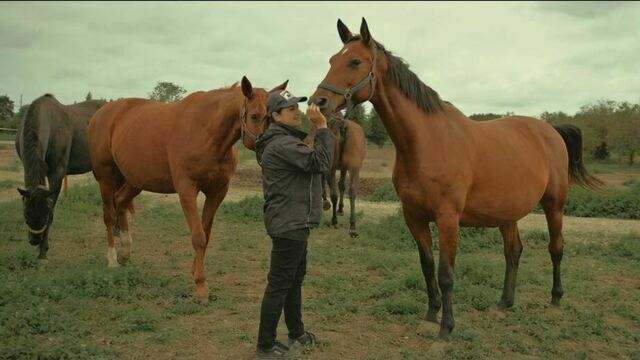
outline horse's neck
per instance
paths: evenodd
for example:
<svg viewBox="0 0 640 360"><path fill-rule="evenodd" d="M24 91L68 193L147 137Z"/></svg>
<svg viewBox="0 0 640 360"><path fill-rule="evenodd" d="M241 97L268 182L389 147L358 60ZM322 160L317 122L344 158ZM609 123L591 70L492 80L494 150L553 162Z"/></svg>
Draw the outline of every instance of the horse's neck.
<svg viewBox="0 0 640 360"><path fill-rule="evenodd" d="M447 118L442 111L434 113L427 113L420 109L413 101L409 99L394 85L383 85L378 88L376 94L371 101L393 143L398 153L411 153L420 149L419 144L423 144L437 138L441 140L459 132L453 129L462 125L459 121Z"/></svg>
<svg viewBox="0 0 640 360"><path fill-rule="evenodd" d="M33 117L25 119L25 123L22 130L21 149L22 158L24 170L24 179L26 188L35 188L41 185L46 185L46 177L47 173L46 160L46 152L48 147L49 135L49 131L48 124L40 121L37 115Z"/></svg>
<svg viewBox="0 0 640 360"><path fill-rule="evenodd" d="M214 152L222 154L227 153L240 137L241 122L240 115L241 110L244 103L244 95L238 90L232 89L228 93L220 94L212 94L208 96L208 101L206 101L203 110L208 115L202 116L205 121L204 126L208 141ZM210 97L217 95L215 98ZM211 116L212 113L216 115Z"/></svg>

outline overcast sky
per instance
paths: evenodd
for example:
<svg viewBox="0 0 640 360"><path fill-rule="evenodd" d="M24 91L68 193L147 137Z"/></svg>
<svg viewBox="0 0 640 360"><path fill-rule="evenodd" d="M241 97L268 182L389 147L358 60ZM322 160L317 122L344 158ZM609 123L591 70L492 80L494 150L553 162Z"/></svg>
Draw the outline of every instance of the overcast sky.
<svg viewBox="0 0 640 360"><path fill-rule="evenodd" d="M358 33L362 16L366 18L373 37L409 63L413 71L427 84L465 113L514 111L518 114L538 116L544 110L574 113L580 106L603 98L640 102L640 3L465 3L380 2L362 3L302 2L268 3L227 2L223 3L22 3L0 2L0 94L7 94L18 105L21 93L25 104L46 92L54 93L63 104L82 100L89 90L96 98L147 97L158 81L170 81L182 86L189 92L212 89L231 84L246 75L256 87L272 87L290 78L289 90L298 95L310 95L328 71L328 58L342 47L335 23L339 17L354 33Z"/></svg>

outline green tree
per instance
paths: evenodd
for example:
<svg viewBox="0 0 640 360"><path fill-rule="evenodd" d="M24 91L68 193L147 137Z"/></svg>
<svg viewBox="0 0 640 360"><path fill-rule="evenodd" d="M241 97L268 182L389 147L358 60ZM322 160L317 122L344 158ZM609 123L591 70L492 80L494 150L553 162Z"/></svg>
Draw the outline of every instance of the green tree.
<svg viewBox="0 0 640 360"><path fill-rule="evenodd" d="M14 102L6 95L2 95L0 98L0 120L3 126L5 126L13 119L14 115L13 108L14 110Z"/></svg>
<svg viewBox="0 0 640 360"><path fill-rule="evenodd" d="M540 118L544 120L553 125L558 125L567 123L571 123L573 119L573 117L561 111L553 112L544 111L540 116Z"/></svg>
<svg viewBox="0 0 640 360"><path fill-rule="evenodd" d="M611 134L611 143L616 152L627 157L629 165L634 165L635 157L640 151L640 105L636 104L631 104L627 102L622 102L617 104L613 117L614 121L610 124Z"/></svg>
<svg viewBox="0 0 640 360"><path fill-rule="evenodd" d="M179 101L183 96L186 92L186 90L180 86L169 82L158 82L153 91L153 92L148 95L151 99L167 103Z"/></svg>
<svg viewBox="0 0 640 360"><path fill-rule="evenodd" d="M379 116L373 107L372 107L368 117L368 126L366 130L366 137L381 148L383 147L385 143L389 138L388 134L385 129Z"/></svg>
<svg viewBox="0 0 640 360"><path fill-rule="evenodd" d="M506 115L491 113L479 113L477 114L473 114L468 117L471 119L477 121L484 121L491 120L503 117Z"/></svg>
<svg viewBox="0 0 640 360"><path fill-rule="evenodd" d="M92 96L91 92L88 92L85 98L86 101L92 100Z"/></svg>
<svg viewBox="0 0 640 360"><path fill-rule="evenodd" d="M367 120L367 115L364 107L362 103L357 105L356 105L350 115L349 120L353 121L358 124L364 128L366 124Z"/></svg>

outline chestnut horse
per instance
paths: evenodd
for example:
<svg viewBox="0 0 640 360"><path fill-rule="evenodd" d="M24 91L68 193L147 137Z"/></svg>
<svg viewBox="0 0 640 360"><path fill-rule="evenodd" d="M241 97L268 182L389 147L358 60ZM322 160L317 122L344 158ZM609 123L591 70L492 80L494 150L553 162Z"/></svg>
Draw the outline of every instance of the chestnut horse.
<svg viewBox="0 0 640 360"><path fill-rule="evenodd" d="M426 85L410 70L405 62L388 51L371 37L367 24L363 18L359 35L353 35L342 22L338 20L338 31L344 46L330 60L330 69L310 100L329 113L369 100L381 118L396 148L396 159L393 172L393 184L401 201L405 221L418 246L422 270L425 279L429 301L426 319L437 323L437 314L442 305L439 339L447 339L454 326L452 304L453 272L460 226L485 227L498 227L503 237L506 266L503 293L498 307L505 308L513 305L519 259L522 247L516 223L540 203L546 215L550 237L548 248L553 266L552 304L558 305L563 294L560 267L563 253L562 222L570 181L595 190L603 184L587 172L582 163L582 140L580 130L572 125L555 128L543 121L521 116L512 116L493 121L473 122L450 103L441 100L437 92ZM427 224L434 220L439 233L440 260L436 279L431 235Z"/></svg>
<svg viewBox="0 0 640 360"><path fill-rule="evenodd" d="M107 253L108 265L115 268L119 262L129 261L132 237L128 233L127 209L131 209L132 200L143 190L159 193L178 193L180 201L191 235L192 244L196 253L191 270L195 284L195 294L199 299L206 300L208 296L204 267L204 256L209 241L214 215L227 192L230 179L236 168L238 156L235 144L241 137L245 148L254 149L256 137L264 132L265 124L267 90L253 88L247 77L243 77L240 87L236 86L205 92L193 93L178 102L167 104L145 99L131 98L119 100L106 105L92 117L88 129L90 153L95 176L99 183L103 203L104 221L107 228L108 249ZM114 227L117 222L121 226L121 247L118 255L114 245ZM206 196L201 217L198 216L197 195L201 190ZM270 91L285 90L286 82Z"/></svg>

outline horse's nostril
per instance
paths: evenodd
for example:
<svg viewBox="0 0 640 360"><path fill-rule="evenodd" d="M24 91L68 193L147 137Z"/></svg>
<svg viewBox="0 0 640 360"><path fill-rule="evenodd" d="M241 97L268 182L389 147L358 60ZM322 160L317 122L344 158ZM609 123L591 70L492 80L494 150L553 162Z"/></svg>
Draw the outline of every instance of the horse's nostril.
<svg viewBox="0 0 640 360"><path fill-rule="evenodd" d="M323 107L327 105L328 101L329 100L325 97L318 97L316 101L316 105Z"/></svg>

